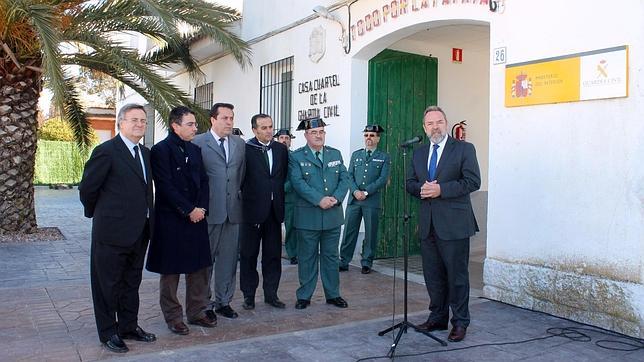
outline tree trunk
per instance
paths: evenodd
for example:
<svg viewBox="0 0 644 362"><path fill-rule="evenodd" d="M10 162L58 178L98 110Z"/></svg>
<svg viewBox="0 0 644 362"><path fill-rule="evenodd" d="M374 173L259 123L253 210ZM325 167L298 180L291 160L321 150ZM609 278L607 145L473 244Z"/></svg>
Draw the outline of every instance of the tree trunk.
<svg viewBox="0 0 644 362"><path fill-rule="evenodd" d="M41 78L42 74L26 68L18 68L8 57L0 58L0 234L17 233L34 233L37 227L35 213L33 184L37 141L37 111L38 101L41 89Z"/></svg>

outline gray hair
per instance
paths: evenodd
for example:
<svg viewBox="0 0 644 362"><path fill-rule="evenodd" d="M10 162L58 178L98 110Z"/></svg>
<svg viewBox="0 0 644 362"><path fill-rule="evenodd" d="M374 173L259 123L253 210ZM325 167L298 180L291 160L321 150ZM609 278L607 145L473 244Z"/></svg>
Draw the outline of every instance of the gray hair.
<svg viewBox="0 0 644 362"><path fill-rule="evenodd" d="M441 112L446 122L448 121L447 117L445 113L439 106L435 105L430 105L432 106L429 106L425 109L423 117L424 116L428 114L426 113L433 112Z"/></svg>
<svg viewBox="0 0 644 362"><path fill-rule="evenodd" d="M144 106L137 104L133 103L129 103L127 104L126 104L122 107L120 109L117 116L117 124L118 126L122 120L123 122L126 113L131 110L135 109L142 110L146 115L147 117L147 113Z"/></svg>

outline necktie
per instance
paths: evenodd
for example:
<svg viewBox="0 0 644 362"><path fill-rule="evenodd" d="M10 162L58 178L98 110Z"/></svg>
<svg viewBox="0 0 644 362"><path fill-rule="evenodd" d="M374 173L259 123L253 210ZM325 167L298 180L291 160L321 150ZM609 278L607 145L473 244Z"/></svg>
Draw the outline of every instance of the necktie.
<svg viewBox="0 0 644 362"><path fill-rule="evenodd" d="M320 151L316 151L315 154L317 160L318 158L318 162L319 160L321 164L323 164L321 159L320 154L321 154Z"/></svg>
<svg viewBox="0 0 644 362"><path fill-rule="evenodd" d="M265 146L263 146L262 149L262 153L267 166L270 172L270 164L268 154L268 150L269 148Z"/></svg>
<svg viewBox="0 0 644 362"><path fill-rule="evenodd" d="M146 182L147 182L143 168L141 160L141 157L139 153L139 149L138 145L135 145L133 148L135 156L134 156L138 169L140 173L143 177Z"/></svg>
<svg viewBox="0 0 644 362"><path fill-rule="evenodd" d="M225 149L224 144L225 138L219 138L220 144L219 144L223 155L226 162L227 162L226 150Z"/></svg>
<svg viewBox="0 0 644 362"><path fill-rule="evenodd" d="M372 152L373 151L369 150L367 152L367 159L370 159L372 154Z"/></svg>
<svg viewBox="0 0 644 362"><path fill-rule="evenodd" d="M437 144L433 144L433 149L430 160L428 172L428 180L432 182L435 178L436 171L437 165L437 150L440 146Z"/></svg>

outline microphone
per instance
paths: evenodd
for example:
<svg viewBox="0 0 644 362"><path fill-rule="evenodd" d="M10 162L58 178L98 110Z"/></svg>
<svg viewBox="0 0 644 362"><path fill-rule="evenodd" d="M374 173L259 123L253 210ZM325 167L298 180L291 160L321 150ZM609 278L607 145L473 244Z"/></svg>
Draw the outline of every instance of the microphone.
<svg viewBox="0 0 644 362"><path fill-rule="evenodd" d="M398 146L401 147L408 147L413 145L422 141L422 137L420 136L416 136L406 141L405 141Z"/></svg>

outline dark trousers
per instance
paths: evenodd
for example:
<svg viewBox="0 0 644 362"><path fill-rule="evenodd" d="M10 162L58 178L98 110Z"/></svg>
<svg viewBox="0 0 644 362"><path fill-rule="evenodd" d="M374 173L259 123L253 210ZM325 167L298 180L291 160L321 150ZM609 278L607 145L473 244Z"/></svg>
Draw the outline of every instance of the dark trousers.
<svg viewBox="0 0 644 362"><path fill-rule="evenodd" d="M186 313L188 321L194 321L205 317L204 313L207 307L207 297L209 288L208 281L208 277L209 267L205 267L193 273L185 274L185 297ZM177 291L180 278L180 274L162 274L160 277L160 306L167 324L174 324L183 321L183 309L177 297Z"/></svg>
<svg viewBox="0 0 644 362"><path fill-rule="evenodd" d="M424 278L430 298L430 315L429 320L440 323L447 323L449 316L449 308L452 312L451 322L453 326L467 327L470 322L469 305L469 274L468 269L470 242L469 238L456 240L439 240L432 228L429 237L421 241L421 250Z"/></svg>
<svg viewBox="0 0 644 362"><path fill-rule="evenodd" d="M136 242L131 247L121 247L99 243L92 241L90 260L90 271L92 295L97 329L100 341L105 342L113 335L126 333L135 330L138 324L139 298L139 289L141 282L144 259L149 239L149 227L147 223L143 231Z"/></svg>
<svg viewBox="0 0 644 362"><path fill-rule="evenodd" d="M259 284L259 275L257 269L257 262L261 243L262 252L261 266L263 281L264 298L270 300L277 298L277 292L281 275L281 223L277 222L272 211L265 223L257 224L241 224L240 229L240 289L245 297L254 297L257 288Z"/></svg>

